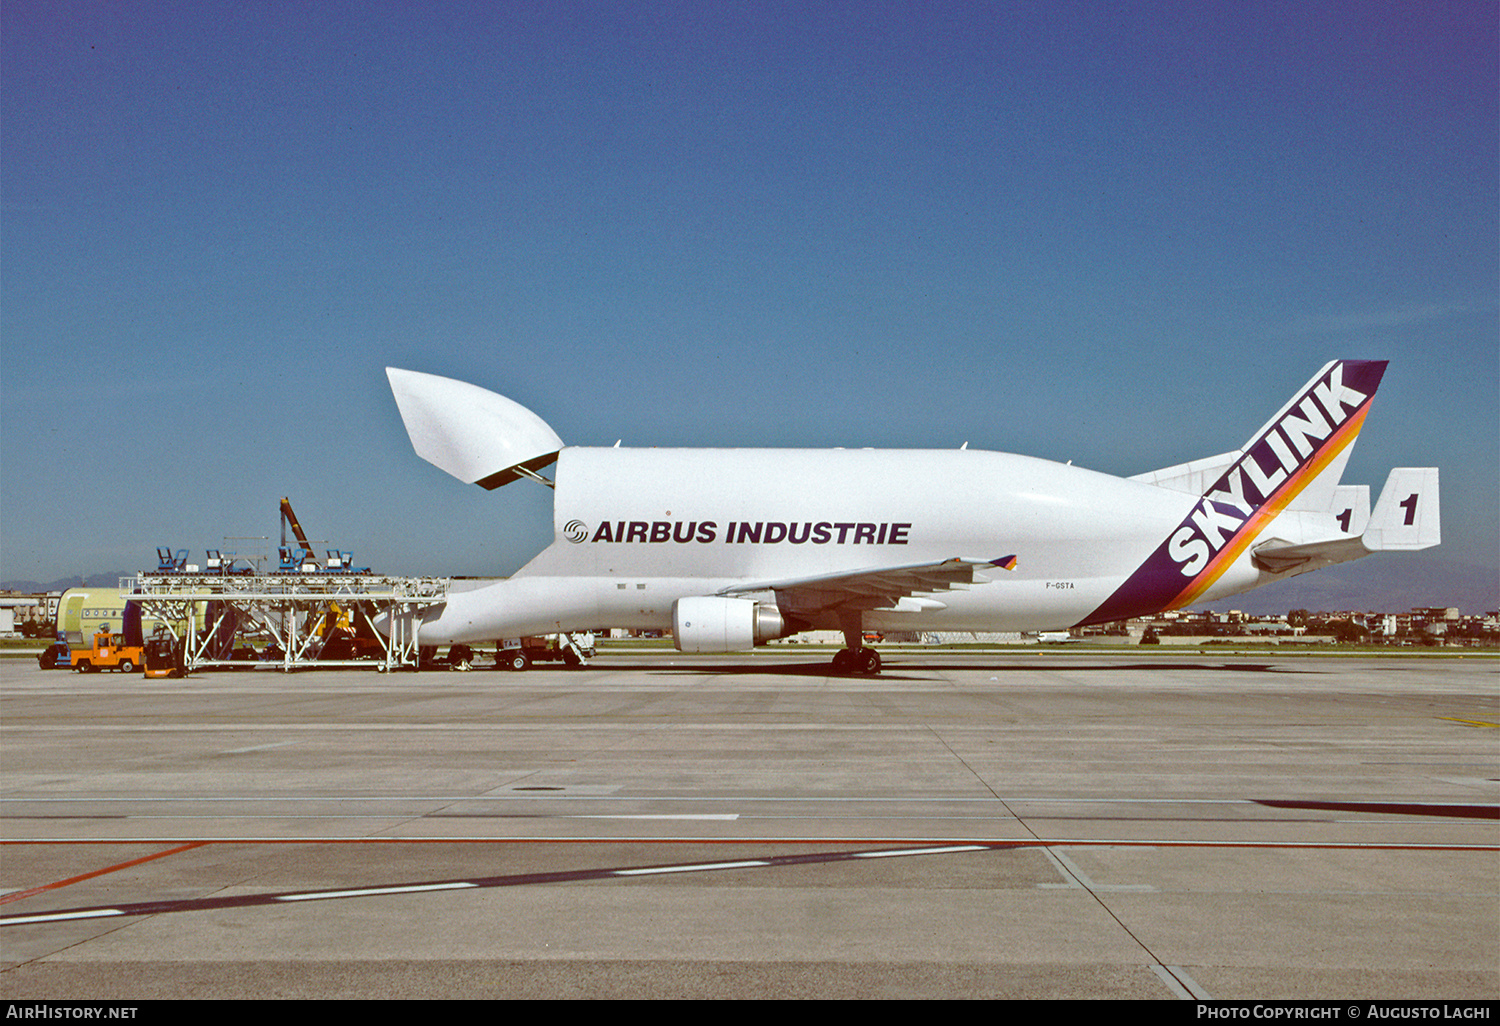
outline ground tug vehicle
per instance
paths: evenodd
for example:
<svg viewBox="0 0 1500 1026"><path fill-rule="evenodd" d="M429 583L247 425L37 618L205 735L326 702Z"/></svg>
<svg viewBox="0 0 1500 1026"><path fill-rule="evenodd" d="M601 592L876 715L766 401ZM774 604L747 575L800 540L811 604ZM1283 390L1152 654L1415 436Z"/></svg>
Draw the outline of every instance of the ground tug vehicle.
<svg viewBox="0 0 1500 1026"><path fill-rule="evenodd" d="M93 635L91 647L70 652L70 662L73 669L82 673L98 672L104 669L111 669L126 673L134 673L143 666L144 645L127 645L124 635L102 630Z"/></svg>

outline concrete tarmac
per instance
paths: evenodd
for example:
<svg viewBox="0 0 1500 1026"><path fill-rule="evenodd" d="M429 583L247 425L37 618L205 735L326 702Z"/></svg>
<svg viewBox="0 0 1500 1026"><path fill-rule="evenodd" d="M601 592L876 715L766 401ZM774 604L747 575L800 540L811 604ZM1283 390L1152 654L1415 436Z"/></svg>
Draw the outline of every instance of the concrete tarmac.
<svg viewBox="0 0 1500 1026"><path fill-rule="evenodd" d="M780 647L744 655L604 654L585 669L408 673L236 671L170 681L46 671L15 658L0 663L0 990L5 999L241 997L937 997L1221 999L1465 999L1500 998L1500 663L1495 658L1074 650L888 651L878 679L831 677L824 653Z"/></svg>

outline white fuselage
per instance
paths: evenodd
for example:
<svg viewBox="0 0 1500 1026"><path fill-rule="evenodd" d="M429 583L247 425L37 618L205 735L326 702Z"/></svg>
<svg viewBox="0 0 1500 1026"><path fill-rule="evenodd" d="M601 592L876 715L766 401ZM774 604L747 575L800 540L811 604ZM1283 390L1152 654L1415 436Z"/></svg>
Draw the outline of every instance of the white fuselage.
<svg viewBox="0 0 1500 1026"><path fill-rule="evenodd" d="M1198 499L1195 495L1034 458L977 450L848 450L638 449L572 447L561 449L555 473L554 542L512 578L449 597L445 605L429 612L419 630L419 643L481 642L522 635L603 627L670 628L674 600L746 585L962 557L988 560L1015 554L1016 570L987 572L990 582L863 614L863 627L884 630L1041 630L1072 626L1098 608L1180 524ZM1247 590L1263 578L1245 556L1222 575L1205 599Z"/></svg>

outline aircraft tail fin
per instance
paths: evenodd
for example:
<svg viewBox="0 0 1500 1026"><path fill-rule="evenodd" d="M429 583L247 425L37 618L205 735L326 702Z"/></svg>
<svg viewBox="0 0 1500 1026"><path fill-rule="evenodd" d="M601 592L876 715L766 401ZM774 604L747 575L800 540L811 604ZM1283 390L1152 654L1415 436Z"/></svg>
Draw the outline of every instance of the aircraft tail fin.
<svg viewBox="0 0 1500 1026"><path fill-rule="evenodd" d="M393 368L385 369L405 427L418 455L456 478L491 490L522 477L537 477L535 472L555 462L564 443L541 418L518 403L478 386L440 376Z"/></svg>
<svg viewBox="0 0 1500 1026"><path fill-rule="evenodd" d="M1288 473L1287 489L1292 491L1282 509L1323 511L1332 507L1340 479L1362 425L1369 404L1383 376L1387 361L1333 361L1326 365L1251 438L1242 451L1248 454L1259 449L1263 457L1260 466L1278 466Z"/></svg>
<svg viewBox="0 0 1500 1026"><path fill-rule="evenodd" d="M1234 451L1136 475L1131 479L1197 495L1206 495L1230 470L1244 463L1246 454L1258 448L1264 457L1255 466L1268 468L1265 476L1280 479L1282 475L1295 473L1294 491L1283 508L1295 510L1324 511L1336 502L1335 493L1362 423L1364 406L1377 388L1386 365L1385 361L1333 361L1326 365L1241 448ZM1334 427L1340 430L1339 443L1331 447L1326 444ZM1306 472L1308 462L1316 462L1311 473Z"/></svg>
<svg viewBox="0 0 1500 1026"><path fill-rule="evenodd" d="M1339 495L1339 480L1386 368L1387 361L1331 361L1316 374L1245 444L1241 458L1229 466L1166 544L1168 557L1190 582L1167 608L1179 608L1199 599L1285 510L1327 512Z"/></svg>
<svg viewBox="0 0 1500 1026"><path fill-rule="evenodd" d="M1120 588L1083 622L1098 623L1185 606L1201 598L1254 543L1274 520L1290 509L1329 513L1340 495L1338 481L1387 365L1386 361L1333 361L1327 364L1272 417L1233 458L1214 457L1193 473L1192 463L1139 478L1176 490L1205 481L1214 470L1223 468L1203 490L1185 519Z"/></svg>

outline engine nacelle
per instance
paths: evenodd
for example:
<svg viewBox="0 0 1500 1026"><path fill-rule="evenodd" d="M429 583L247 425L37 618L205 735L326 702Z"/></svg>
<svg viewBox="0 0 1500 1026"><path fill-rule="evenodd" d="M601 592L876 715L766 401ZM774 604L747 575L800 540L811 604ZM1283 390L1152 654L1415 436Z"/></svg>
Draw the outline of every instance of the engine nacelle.
<svg viewBox="0 0 1500 1026"><path fill-rule="evenodd" d="M716 597L685 597L673 603L674 642L678 650L687 653L715 653L741 651L789 633L780 612L775 606L744 599Z"/></svg>

